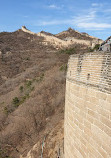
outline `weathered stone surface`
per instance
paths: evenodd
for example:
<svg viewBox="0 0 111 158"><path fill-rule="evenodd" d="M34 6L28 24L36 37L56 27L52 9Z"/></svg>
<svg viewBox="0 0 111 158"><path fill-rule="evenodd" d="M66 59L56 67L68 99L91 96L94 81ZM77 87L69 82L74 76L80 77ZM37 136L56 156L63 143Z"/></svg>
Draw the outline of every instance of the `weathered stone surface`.
<svg viewBox="0 0 111 158"><path fill-rule="evenodd" d="M98 52L96 53L86 53L82 55L74 55L70 56L68 64L68 68L66 86L66 90L65 113L65 142L64 144L65 158L90 158L92 157L107 158L111 157L111 149L110 151L111 145L111 78L110 74L111 54L109 53Z"/></svg>

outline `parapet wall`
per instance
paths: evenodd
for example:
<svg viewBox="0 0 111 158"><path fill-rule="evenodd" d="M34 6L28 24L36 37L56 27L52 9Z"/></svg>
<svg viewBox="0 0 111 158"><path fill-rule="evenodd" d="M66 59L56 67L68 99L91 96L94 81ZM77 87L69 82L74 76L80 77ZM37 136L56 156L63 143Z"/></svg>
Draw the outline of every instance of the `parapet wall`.
<svg viewBox="0 0 111 158"><path fill-rule="evenodd" d="M66 90L65 111L65 127L64 125L65 131L64 146L65 158L111 158L111 53L95 52L97 53L87 53L80 55L74 55L70 56L68 64L68 68L66 84Z"/></svg>

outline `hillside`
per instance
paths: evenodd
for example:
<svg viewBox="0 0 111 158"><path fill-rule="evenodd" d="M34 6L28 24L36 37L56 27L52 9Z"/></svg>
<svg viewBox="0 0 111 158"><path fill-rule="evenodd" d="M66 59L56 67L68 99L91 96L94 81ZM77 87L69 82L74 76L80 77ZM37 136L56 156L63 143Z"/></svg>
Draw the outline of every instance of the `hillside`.
<svg viewBox="0 0 111 158"><path fill-rule="evenodd" d="M97 39L97 38L90 36L89 35L85 33L81 33L71 28L69 28L69 29L58 34L56 34L56 38L57 37L63 40L67 39L72 37L73 38L79 39L93 41L91 40Z"/></svg>
<svg viewBox="0 0 111 158"><path fill-rule="evenodd" d="M63 151L63 128L64 110L65 88L65 79L67 67L67 62L70 54L77 53L83 53L87 51L88 47L81 44L73 44L73 47L66 49L62 50L58 49L49 43L46 44L46 39L36 34L27 33L20 29L15 32L10 33L6 32L0 33L0 98L0 158L11 158L28 157L32 155L33 158L38 158L41 154L41 146L45 136L46 137L45 144L44 152L45 158L49 158L57 156L58 150L60 147Z"/></svg>
<svg viewBox="0 0 111 158"><path fill-rule="evenodd" d="M0 74L3 80L5 80L8 78L12 78L13 76L25 71L25 69L35 64L35 60L32 59L37 58L43 58L45 57L45 53L44 50L49 50L47 51L53 50L55 49L51 46L50 45L46 46L43 44L44 38L36 35L32 35L28 33L24 33L22 30L18 30L18 31L12 33L8 33L6 32L0 33L0 52L1 50L0 59ZM39 53L40 52L42 53Z"/></svg>

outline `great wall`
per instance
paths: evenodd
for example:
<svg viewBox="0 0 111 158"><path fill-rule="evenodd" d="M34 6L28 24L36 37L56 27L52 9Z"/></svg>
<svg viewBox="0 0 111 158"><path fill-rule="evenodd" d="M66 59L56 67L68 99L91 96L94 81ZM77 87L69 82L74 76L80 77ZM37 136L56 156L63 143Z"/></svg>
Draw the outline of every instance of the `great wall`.
<svg viewBox="0 0 111 158"><path fill-rule="evenodd" d="M111 53L105 52L93 52L91 53L87 53L81 54L71 55L68 62L68 68L66 80L66 86L65 107L65 111L64 134L64 157L67 158L111 158ZM35 35L44 37L44 44L48 45L48 42L57 48L67 47L74 43L81 44L85 45L89 47L93 47L97 44L100 44L102 41L95 39L91 41L71 38L67 38L66 41L58 38L57 36L50 35L40 32ZM34 34L34 33L22 27L22 30L29 33ZM95 37L90 37L93 38Z"/></svg>
<svg viewBox="0 0 111 158"><path fill-rule="evenodd" d="M93 52L91 53L87 53L81 54L71 55L68 62L68 68L66 80L66 86L65 107L65 111L64 134L64 157L67 158L111 158L111 53L105 52ZM97 44L100 44L102 42L97 39L93 40L93 42L87 40L83 40L77 39L72 38L66 41L60 39L55 36L48 35L40 32L35 35L44 37L44 44L51 44L57 48L67 47L72 44L76 43L85 45L89 47L93 47ZM22 30L31 34L35 34L23 27L22 26Z"/></svg>
<svg viewBox="0 0 111 158"><path fill-rule="evenodd" d="M111 158L111 53L103 52L94 52L92 53L79 54L70 56L68 64L68 69L66 83L66 89L65 112L65 121L64 128L65 132L64 139L64 148L65 158Z"/></svg>
<svg viewBox="0 0 111 158"><path fill-rule="evenodd" d="M103 41L98 39L91 36L88 37L93 38L94 38L92 41L86 40L77 39L73 38L66 40L68 41L62 40L54 36L47 35L43 33L39 32L40 33L35 33L29 30L24 26L22 26L22 31L32 34L34 34L38 36L44 37L45 40L44 43L46 45L49 43L56 47L57 49L57 47L60 48L66 48L71 45L76 44L80 44L90 47L94 48L93 47L97 44L101 44Z"/></svg>
<svg viewBox="0 0 111 158"><path fill-rule="evenodd" d="M1 71L3 75L0 76L1 91L0 89L1 96L0 101L1 107L0 114L3 118L4 122L2 132L7 134L1 135L3 145L10 143L11 141L14 145L13 151L10 152L14 157L27 158L33 158L40 157L42 152L43 157L56 158L111 158L111 52L100 51L92 52L88 52L92 45L91 41L95 40L94 45L100 42L98 38L91 37L92 39L85 38L81 34L80 38L77 36L70 36L71 32L67 31L55 35L42 31L39 33L32 32L23 26L22 28L12 33L1 33L2 46L0 51L1 61ZM9 112L13 109L12 101L16 93L18 98L21 98L23 92L21 92L20 87L25 86L25 81L31 81L37 89L34 88L34 90L30 96L23 104L23 106L17 107L13 114ZM71 42L76 46L81 48L76 50L74 54L69 57L69 54L61 53L58 50L69 47ZM35 77L44 70L45 73L44 80L38 83L38 76L35 84ZM42 119L46 111L42 110L40 116L38 107L42 107L39 105L43 105L43 109L47 109L47 117ZM41 132L37 127L36 120L38 124L40 124L39 120L44 123L41 126ZM6 124L4 115L6 116L8 121L11 122L5 129ZM56 112L54 115L49 113L52 106ZM49 93L49 97L38 98L41 96L40 90L43 96ZM19 140L19 131L20 132L25 135ZM23 68L17 66L23 63L24 63ZM16 125L12 131L13 121ZM60 70L65 64L65 70ZM66 95L65 92L65 78L66 80ZM64 112L64 98L65 100L65 115ZM15 71L18 71L17 75L12 73ZM37 115L34 114L37 107ZM19 74L18 68L22 69ZM7 75L12 74L9 79ZM44 147L42 151L42 145L44 142ZM80 42L82 41L87 42L83 44ZM28 127L22 130L23 126ZM16 116L15 111L19 111ZM30 126L33 131L29 131ZM7 68L3 68L6 64ZM15 141L17 143L15 149ZM25 109L28 109L26 114ZM24 132L29 132L28 135ZM79 43L82 45L75 45ZM13 66L12 65L12 61L14 61ZM56 93L58 96L54 97ZM50 98L52 101L49 103ZM30 64L30 67L26 66ZM57 106L54 106L56 102ZM47 106L51 104L51 107ZM31 110L31 116L29 115ZM6 140L8 136L9 140ZM2 149L5 149L4 145ZM73 39L76 40L74 43ZM66 73L66 68L67 70L67 76ZM36 116L37 118L32 119ZM1 118L1 123L3 122ZM32 140L34 141L32 145ZM10 145L8 149L10 150ZM1 149L0 154L2 154ZM22 141L23 147L21 144Z"/></svg>

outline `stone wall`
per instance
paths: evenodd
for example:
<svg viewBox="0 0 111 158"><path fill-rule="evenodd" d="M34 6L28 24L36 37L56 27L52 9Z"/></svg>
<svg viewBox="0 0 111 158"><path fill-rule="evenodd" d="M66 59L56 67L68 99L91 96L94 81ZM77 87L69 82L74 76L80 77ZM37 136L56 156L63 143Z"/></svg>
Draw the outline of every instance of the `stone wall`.
<svg viewBox="0 0 111 158"><path fill-rule="evenodd" d="M39 33L36 35L44 37L46 40L47 41L56 46L60 47L60 48L64 47L68 47L69 45L76 44L82 44L88 46L92 46L92 43L90 41L86 40L82 40L73 38L72 40L66 41L60 39L54 36L46 35L43 33Z"/></svg>
<svg viewBox="0 0 111 158"><path fill-rule="evenodd" d="M47 45L48 43L52 44L55 48L59 47L57 48L64 48L65 47L66 48L73 44L79 44L87 46L93 48L96 44L100 44L104 41L98 39L94 39L92 42L88 40L83 40L72 38L72 39L67 41L63 40L60 39L54 36L47 35L43 33L39 32L40 33L35 33L29 30L24 26L21 27L22 31L35 35L44 37L45 41L44 44Z"/></svg>
<svg viewBox="0 0 111 158"><path fill-rule="evenodd" d="M64 146L65 158L111 158L111 53L95 52L97 53L87 53L79 55L74 55L70 56L68 64L68 68L66 84L66 90L65 111L65 126L64 124L65 131Z"/></svg>
<svg viewBox="0 0 111 158"><path fill-rule="evenodd" d="M25 28L27 27L23 26L22 27L21 29L23 29L21 30L27 33L32 34L34 35L35 33Z"/></svg>

